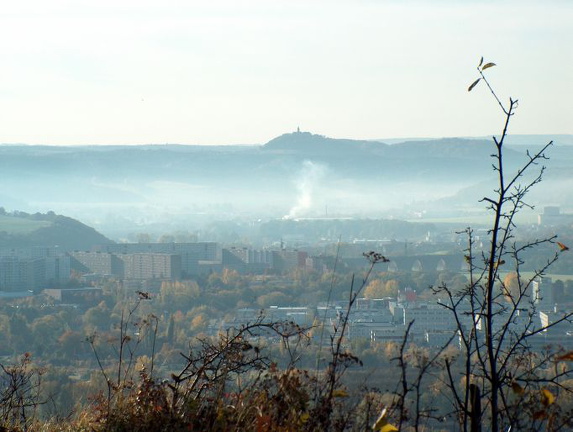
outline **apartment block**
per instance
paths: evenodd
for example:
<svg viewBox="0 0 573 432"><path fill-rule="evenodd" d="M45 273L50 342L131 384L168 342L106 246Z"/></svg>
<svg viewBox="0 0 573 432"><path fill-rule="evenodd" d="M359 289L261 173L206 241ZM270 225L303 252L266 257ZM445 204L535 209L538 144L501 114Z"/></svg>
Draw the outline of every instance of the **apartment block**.
<svg viewBox="0 0 573 432"><path fill-rule="evenodd" d="M122 261L124 270L123 275L124 279L146 280L149 279L165 279L176 280L181 278L181 255L154 253L133 253L131 254L121 254L116 256Z"/></svg>
<svg viewBox="0 0 573 432"><path fill-rule="evenodd" d="M121 243L97 246L94 250L118 255L137 254L162 254L179 255L181 263L181 272L190 275L200 274L200 263L220 261L220 253L218 243L214 242L193 242L191 243Z"/></svg>
<svg viewBox="0 0 573 432"><path fill-rule="evenodd" d="M0 257L0 290L10 292L33 290L41 289L45 282L45 260L40 258L34 259L30 258L8 257Z"/></svg>
<svg viewBox="0 0 573 432"><path fill-rule="evenodd" d="M75 251L68 253L72 259L71 264L72 269L81 272L93 273L100 275L106 275L123 276L123 262L116 255L106 252Z"/></svg>

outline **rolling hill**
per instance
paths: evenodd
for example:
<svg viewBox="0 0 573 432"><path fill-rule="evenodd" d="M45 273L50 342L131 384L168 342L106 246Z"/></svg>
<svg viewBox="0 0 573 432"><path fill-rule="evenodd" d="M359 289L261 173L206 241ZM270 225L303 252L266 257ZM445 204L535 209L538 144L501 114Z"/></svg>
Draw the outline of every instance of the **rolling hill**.
<svg viewBox="0 0 573 432"><path fill-rule="evenodd" d="M64 250L88 250L94 245L112 243L107 238L92 228L74 219L56 214L52 212L44 214L37 213L31 214L19 211L8 213L4 211L0 216L0 249L32 247L52 247L57 245Z"/></svg>

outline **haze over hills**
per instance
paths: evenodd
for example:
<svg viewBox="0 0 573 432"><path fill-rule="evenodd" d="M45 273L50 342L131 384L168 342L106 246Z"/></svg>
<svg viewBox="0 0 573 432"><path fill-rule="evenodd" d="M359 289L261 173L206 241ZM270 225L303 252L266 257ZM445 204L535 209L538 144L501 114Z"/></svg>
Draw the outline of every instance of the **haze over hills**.
<svg viewBox="0 0 573 432"><path fill-rule="evenodd" d="M413 212L445 216L467 206L477 206L477 201L486 193L494 177L491 168L491 140L451 138L409 141L390 145L380 142L330 138L305 132L283 134L261 146L204 146L170 145L57 147L53 146L0 145L0 168L3 174L0 184L0 205L9 210L44 212L51 210L77 218L112 237L125 230L149 229L155 225L174 229L183 225L209 223L215 219L244 218L278 218L354 216L369 217L405 217ZM529 197L538 205L557 204L573 208L569 191L572 185L568 175L573 167L573 146L555 145L549 151L550 159L544 183ZM507 149L506 155L509 170L526 159L525 146L517 145Z"/></svg>
<svg viewBox="0 0 573 432"><path fill-rule="evenodd" d="M566 145L573 145L573 135L569 134L532 134L528 135L518 134L507 136L507 144L511 146L518 146L525 145L535 147L546 144L551 141L557 146ZM387 144L393 144L411 141L431 141L437 138L426 138L385 138L374 140L376 141L383 142ZM478 137L458 137L462 139L478 139L491 140L492 136L482 136Z"/></svg>

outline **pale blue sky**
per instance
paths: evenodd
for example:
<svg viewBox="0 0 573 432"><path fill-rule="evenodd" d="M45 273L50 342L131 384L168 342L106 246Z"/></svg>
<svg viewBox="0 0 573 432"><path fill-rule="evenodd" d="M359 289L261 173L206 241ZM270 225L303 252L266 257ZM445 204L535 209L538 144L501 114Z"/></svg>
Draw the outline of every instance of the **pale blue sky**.
<svg viewBox="0 0 573 432"><path fill-rule="evenodd" d="M282 133L300 129L335 137L353 138L478 136L496 133L502 121L495 103L482 87L469 94L466 87L476 78L475 68L481 55L499 65L488 75L502 98L517 97L521 104L510 131L518 134L573 133L573 1L386 1L254 0L250 1L102 0L22 0L4 4L0 16L0 141L51 144L119 144L170 143L204 144L263 143Z"/></svg>

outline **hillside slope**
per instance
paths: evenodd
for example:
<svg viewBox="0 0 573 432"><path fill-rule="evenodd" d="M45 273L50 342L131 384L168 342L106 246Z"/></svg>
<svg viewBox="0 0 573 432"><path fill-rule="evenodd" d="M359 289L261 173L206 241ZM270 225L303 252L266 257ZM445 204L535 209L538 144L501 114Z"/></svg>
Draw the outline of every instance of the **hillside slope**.
<svg viewBox="0 0 573 432"><path fill-rule="evenodd" d="M58 246L64 250L88 250L94 245L111 243L111 241L94 229L72 218L55 214L51 212L44 214L39 213L31 214L17 211L12 213L3 213L0 217L0 248L46 247Z"/></svg>

